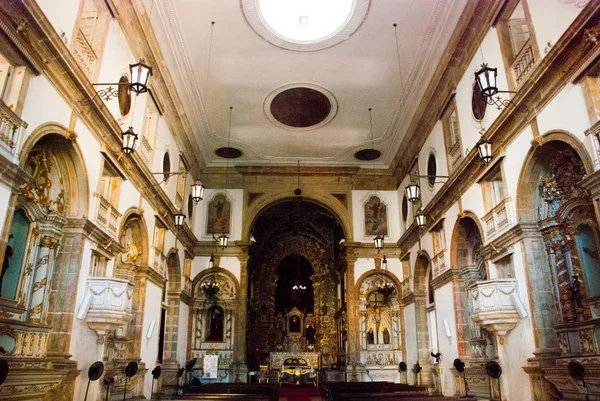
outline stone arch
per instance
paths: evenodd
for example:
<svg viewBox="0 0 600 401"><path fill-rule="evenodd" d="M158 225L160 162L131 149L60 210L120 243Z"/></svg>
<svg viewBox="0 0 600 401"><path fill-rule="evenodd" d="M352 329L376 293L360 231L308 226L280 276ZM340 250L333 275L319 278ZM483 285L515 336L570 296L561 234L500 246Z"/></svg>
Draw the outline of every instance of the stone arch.
<svg viewBox="0 0 600 401"><path fill-rule="evenodd" d="M517 189L516 209L517 221L535 221L536 193L538 190L539 178L543 171L545 158L549 156L548 147L552 149L568 146L575 152L582 162L587 174L591 174L594 170L592 161L585 147L577 137L567 131L559 130L554 130L546 133L541 137L542 143L541 145L536 144L531 146L526 156L520 172Z"/></svg>
<svg viewBox="0 0 600 401"><path fill-rule="evenodd" d="M403 359L405 353L403 339L404 328L402 324L403 306L401 300L401 288L400 283L395 275L385 270L379 269L372 269L359 276L356 287L360 320L359 331L361 360L365 360L367 365L379 365L396 366ZM380 293L379 286L383 280L393 283L394 291L387 296ZM373 349L380 344L384 344L392 348L387 350Z"/></svg>
<svg viewBox="0 0 600 401"><path fill-rule="evenodd" d="M65 207L64 213L65 217L83 217L88 215L89 186L87 178L88 174L83 155L76 139L78 134L57 123L45 123L33 130L24 143L19 154L19 166L25 170L29 170L30 156L37 151L42 149L51 151L55 163L65 187L63 196Z"/></svg>
<svg viewBox="0 0 600 401"><path fill-rule="evenodd" d="M128 222L135 220L136 230L139 234L140 241L138 245L141 245L141 249L137 250L141 252L139 255L139 261L135 264L148 265L149 263L149 240L147 224L143 214L144 210L138 207L129 207L124 213L121 219L119 230L119 239L122 240L124 232L127 227ZM127 243L122 245L127 246Z"/></svg>
<svg viewBox="0 0 600 401"><path fill-rule="evenodd" d="M329 211L339 222L343 230L346 241L352 241L353 237L352 222L352 215L350 210L343 207L342 203L336 198L330 195L316 192L312 192L309 190L303 190L301 200L310 202L318 205ZM249 242L252 228L261 214L263 212L280 203L290 201L299 198L291 196L291 191L281 191L281 192L265 194L256 199L247 209L243 219L242 230L242 241Z"/></svg>
<svg viewBox="0 0 600 401"><path fill-rule="evenodd" d="M201 271L193 278L192 285L193 297L196 298L200 292L199 286L209 275L214 274L218 276L223 276L227 281L231 283L234 294L237 294L239 290L239 283L237 279L229 270L216 266Z"/></svg>
<svg viewBox="0 0 600 401"><path fill-rule="evenodd" d="M429 271L431 268L431 259L426 250L421 250L417 252L417 256L414 267L414 271L412 276L414 281L414 291L416 295L418 293L424 295L426 292L428 279L429 275Z"/></svg>
<svg viewBox="0 0 600 401"><path fill-rule="evenodd" d="M456 220L452 234L451 241L450 255L451 267L455 269L459 269L464 267L477 265L477 251L483 244L483 231L478 217L472 211L465 211L460 214L459 219Z"/></svg>
<svg viewBox="0 0 600 401"><path fill-rule="evenodd" d="M171 248L168 252L166 257L167 263L167 269L168 291L181 291L181 265L179 256L177 248Z"/></svg>

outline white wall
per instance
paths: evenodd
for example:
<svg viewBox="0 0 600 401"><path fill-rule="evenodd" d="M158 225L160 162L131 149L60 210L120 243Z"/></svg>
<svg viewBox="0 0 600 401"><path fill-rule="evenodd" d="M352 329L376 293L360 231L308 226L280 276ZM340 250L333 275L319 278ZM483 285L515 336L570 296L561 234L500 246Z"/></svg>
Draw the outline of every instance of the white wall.
<svg viewBox="0 0 600 401"><path fill-rule="evenodd" d="M443 391L444 395L449 396L454 395L454 383L453 374L451 370L454 359L458 357L458 353L456 331L455 308L452 283L448 283L435 290L435 304L437 325L438 351L442 354L442 358L440 362L442 366L442 374L441 378ZM447 337L444 321L445 319L451 329L451 337Z"/></svg>
<svg viewBox="0 0 600 401"><path fill-rule="evenodd" d="M415 384L415 376L412 372L412 367L417 361L418 356L416 327L415 312L415 304L412 303L404 307L404 323L406 347L406 357L405 361L408 366L408 370L407 375L409 384Z"/></svg>
<svg viewBox="0 0 600 401"><path fill-rule="evenodd" d="M144 383L144 394L146 398L150 398L152 379L151 371L155 366L157 361L159 341L159 335L161 315L162 295L163 290L151 281L147 281L146 296L144 304L144 311L142 335L141 356L142 361L146 364L148 371L145 376ZM151 338L147 339L147 333L152 321L155 321L155 327Z"/></svg>

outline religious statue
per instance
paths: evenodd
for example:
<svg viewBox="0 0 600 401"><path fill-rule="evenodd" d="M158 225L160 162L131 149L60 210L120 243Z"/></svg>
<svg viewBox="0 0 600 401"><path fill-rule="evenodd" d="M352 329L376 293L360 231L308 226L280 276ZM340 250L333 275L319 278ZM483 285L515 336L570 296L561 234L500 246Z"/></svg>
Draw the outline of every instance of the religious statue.
<svg viewBox="0 0 600 401"><path fill-rule="evenodd" d="M209 317L208 332L206 340L209 341L223 341L223 317L222 308L212 306L208 311Z"/></svg>
<svg viewBox="0 0 600 401"><path fill-rule="evenodd" d="M9 261L10 257L12 257L14 253L14 249L9 245L7 245L4 258L2 265L2 269L0 273L0 295L2 295L2 288L3 280L8 268L10 267L10 263Z"/></svg>
<svg viewBox="0 0 600 401"><path fill-rule="evenodd" d="M372 345L373 343L374 345L374 333L372 329L369 329L368 333L367 331L367 343Z"/></svg>
<svg viewBox="0 0 600 401"><path fill-rule="evenodd" d="M311 325L307 325L305 332L305 334L307 341L309 345L314 345L315 343L315 338L316 332L315 328Z"/></svg>
<svg viewBox="0 0 600 401"><path fill-rule="evenodd" d="M298 316L292 316L290 319L289 332L292 333L299 333L300 331L300 320Z"/></svg>
<svg viewBox="0 0 600 401"><path fill-rule="evenodd" d="M570 286L571 293L571 297L577 308L583 308L582 296L581 291L581 282L579 281L578 274L573 274L573 278L572 282Z"/></svg>

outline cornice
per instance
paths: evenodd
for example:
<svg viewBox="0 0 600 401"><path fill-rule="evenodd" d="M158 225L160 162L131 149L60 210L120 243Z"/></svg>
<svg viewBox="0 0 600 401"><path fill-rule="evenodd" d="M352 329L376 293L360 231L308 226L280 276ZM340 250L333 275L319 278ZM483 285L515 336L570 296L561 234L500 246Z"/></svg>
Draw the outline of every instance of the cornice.
<svg viewBox="0 0 600 401"><path fill-rule="evenodd" d="M167 279L164 275L148 265L141 265L136 272L136 277L141 275L146 278L151 282L158 286L158 287L163 288L167 281Z"/></svg>
<svg viewBox="0 0 600 401"><path fill-rule="evenodd" d="M437 277L432 280L431 284L434 289L438 289L448 283L455 281L462 280L462 277L458 269L450 268L452 269L447 270Z"/></svg>
<svg viewBox="0 0 600 401"><path fill-rule="evenodd" d="M597 170L590 174L580 181L580 185L586 190L590 193L593 198L597 198L600 197L600 170Z"/></svg>
<svg viewBox="0 0 600 401"><path fill-rule="evenodd" d="M548 103L568 84L574 80L580 68L588 62L587 54L600 47L600 42L592 45L583 38L583 30L596 26L600 18L600 2L589 2L557 43L550 51L536 66L511 100L517 106L504 109L486 132L488 139L493 145L493 153L498 154L510 144ZM434 196L424 209L429 221L436 221L456 202L484 171L486 166L481 163L477 155L477 151L474 147L460 163L447 181ZM420 232L414 223L398 241L397 246L408 249L420 238ZM401 170L404 174L395 177L399 180L404 178L406 171ZM528 109L527 113L519 112L524 106ZM430 223L422 232L427 232L431 227ZM526 227L521 223L521 229ZM416 154L418 149L411 153ZM528 233L527 229L522 233ZM461 42L468 38L464 37Z"/></svg>
<svg viewBox="0 0 600 401"><path fill-rule="evenodd" d="M402 304L405 306L409 305L415 302L416 298L414 292L411 292L403 296L402 300Z"/></svg>
<svg viewBox="0 0 600 401"><path fill-rule="evenodd" d="M0 154L0 182L11 188L12 192L19 192L21 187L32 180L34 178L26 172L17 165L13 163L4 156Z"/></svg>
<svg viewBox="0 0 600 401"><path fill-rule="evenodd" d="M103 147L114 156L120 152L121 142L121 128L102 100L97 96L94 88L35 0L8 0L0 2L0 6L11 11L11 15L18 15L26 24L26 29L18 35L11 37L16 41L12 44L18 48L27 48L32 62L54 87L60 95L90 130ZM178 230L174 226L174 214L178 212L175 206L165 193L138 154L134 154L119 160L120 168L125 171L134 186L158 214L165 217L168 227L185 247L191 248L197 241L190 229Z"/></svg>

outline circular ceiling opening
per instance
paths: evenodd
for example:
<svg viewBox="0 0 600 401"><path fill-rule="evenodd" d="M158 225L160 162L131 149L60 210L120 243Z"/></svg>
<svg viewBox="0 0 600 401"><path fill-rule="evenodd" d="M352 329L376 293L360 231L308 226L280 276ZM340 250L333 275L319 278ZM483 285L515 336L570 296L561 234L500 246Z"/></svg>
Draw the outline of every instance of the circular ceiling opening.
<svg viewBox="0 0 600 401"><path fill-rule="evenodd" d="M381 157L381 152L375 149L364 149L355 153L355 158L362 161L371 161L376 160Z"/></svg>
<svg viewBox="0 0 600 401"><path fill-rule="evenodd" d="M285 85L274 90L266 98L264 104L264 111L266 116L276 125L282 128L299 131L310 130L318 128L323 126L332 120L337 112L337 102L334 96L324 88L313 84L303 83L292 83L294 84Z"/></svg>
<svg viewBox="0 0 600 401"><path fill-rule="evenodd" d="M240 0L246 20L259 36L276 46L289 50L300 51L312 51L324 49L335 45L345 40L355 32L365 19L369 9L370 0L338 0L334 1L314 0Z"/></svg>
<svg viewBox="0 0 600 401"><path fill-rule="evenodd" d="M331 104L328 98L322 93L316 90L309 88L299 87L285 90L274 97L270 106L271 113L276 120L287 126L297 128L306 128L314 126L324 121L331 112Z"/></svg>
<svg viewBox="0 0 600 401"><path fill-rule="evenodd" d="M238 158L242 156L242 152L238 149L231 147L222 147L215 150L215 154L221 158L232 159Z"/></svg>
<svg viewBox="0 0 600 401"><path fill-rule="evenodd" d="M350 16L354 1L350 0L325 1L320 0L259 0L259 9L267 27L287 40L296 41L317 41L329 37L342 27Z"/></svg>

